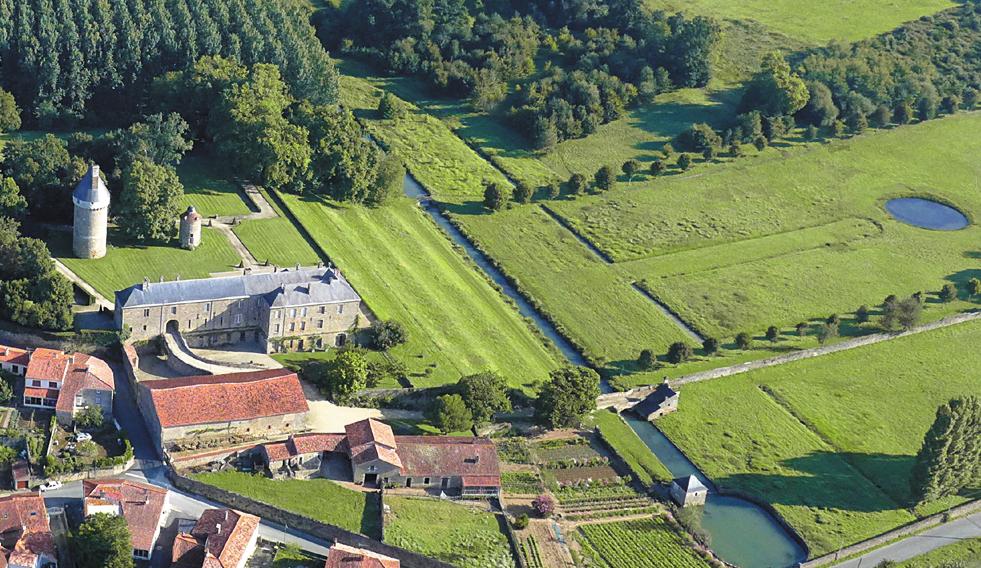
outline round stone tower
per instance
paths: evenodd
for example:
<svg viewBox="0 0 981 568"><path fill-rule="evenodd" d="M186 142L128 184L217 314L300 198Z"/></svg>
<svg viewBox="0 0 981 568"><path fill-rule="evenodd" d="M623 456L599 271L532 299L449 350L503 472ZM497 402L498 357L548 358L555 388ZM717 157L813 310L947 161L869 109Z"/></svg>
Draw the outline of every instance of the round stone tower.
<svg viewBox="0 0 981 568"><path fill-rule="evenodd" d="M180 216L179 234L180 246L186 249L193 250L200 244L202 228L201 216L192 205Z"/></svg>
<svg viewBox="0 0 981 568"><path fill-rule="evenodd" d="M108 214L110 199L110 194L100 175L100 169L98 165L93 164L73 192L74 213L73 250L76 257L86 259L102 258L106 253Z"/></svg>

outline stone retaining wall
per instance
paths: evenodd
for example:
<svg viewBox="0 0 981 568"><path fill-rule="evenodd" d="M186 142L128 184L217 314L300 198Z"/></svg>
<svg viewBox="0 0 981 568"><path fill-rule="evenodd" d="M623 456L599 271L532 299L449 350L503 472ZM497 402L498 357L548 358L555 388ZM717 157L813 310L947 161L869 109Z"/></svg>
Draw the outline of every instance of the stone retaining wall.
<svg viewBox="0 0 981 568"><path fill-rule="evenodd" d="M948 514L951 518L967 515L981 510L981 500L977 500L952 509L943 513L939 513L845 548L811 560L801 564L801 568L812 568L833 563L838 559L843 559L873 549L904 537L911 536L924 530L941 524L944 516Z"/></svg>

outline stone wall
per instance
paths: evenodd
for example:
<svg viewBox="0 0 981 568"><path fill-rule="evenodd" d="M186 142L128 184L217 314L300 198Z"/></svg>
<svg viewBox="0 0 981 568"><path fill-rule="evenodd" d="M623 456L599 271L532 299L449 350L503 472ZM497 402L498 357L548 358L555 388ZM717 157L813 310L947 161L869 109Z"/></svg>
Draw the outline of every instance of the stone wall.
<svg viewBox="0 0 981 568"><path fill-rule="evenodd" d="M380 554L399 559L403 568L453 568L452 565L397 547L372 539L368 536L353 532L300 515L282 510L276 507L188 478L168 469L172 484L178 489L204 497L210 500L244 512L258 516L263 519L298 530L327 543L336 541L347 545L372 551Z"/></svg>

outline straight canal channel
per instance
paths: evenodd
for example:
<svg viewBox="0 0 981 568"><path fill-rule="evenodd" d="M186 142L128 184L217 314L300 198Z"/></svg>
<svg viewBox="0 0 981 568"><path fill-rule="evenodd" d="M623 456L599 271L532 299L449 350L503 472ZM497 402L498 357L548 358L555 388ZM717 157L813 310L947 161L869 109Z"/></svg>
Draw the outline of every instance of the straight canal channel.
<svg viewBox="0 0 981 568"><path fill-rule="evenodd" d="M749 501L719 494L712 483L656 428L648 422L624 415L627 422L676 478L694 475L710 489L704 511L702 525L711 538L711 547L723 560L743 568L788 568L806 559L806 551L767 511ZM561 335L553 325L529 303L507 279L439 209L432 201L429 193L409 174L404 177L403 188L406 195L418 201L421 207L450 238L453 242L462 248L475 263L517 306L520 313L534 322L537 327L559 350L571 364L586 365L587 361L577 349ZM605 379L600 386L605 393L611 390Z"/></svg>

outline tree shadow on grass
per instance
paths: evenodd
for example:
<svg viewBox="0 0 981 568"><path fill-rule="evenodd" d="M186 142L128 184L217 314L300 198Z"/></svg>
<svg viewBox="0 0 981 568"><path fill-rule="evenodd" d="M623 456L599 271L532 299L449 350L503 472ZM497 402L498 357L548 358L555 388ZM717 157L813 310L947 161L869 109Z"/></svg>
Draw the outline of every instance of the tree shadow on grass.
<svg viewBox="0 0 981 568"><path fill-rule="evenodd" d="M914 456L873 453L833 452L821 451L781 461L778 466L798 472L798 475L783 475L775 473L741 473L714 478L715 483L722 488L743 491L773 505L810 507L869 513L884 512L909 506L909 490L905 487L890 487L888 492L867 477L863 471L880 471L887 477L906 479L914 461Z"/></svg>

